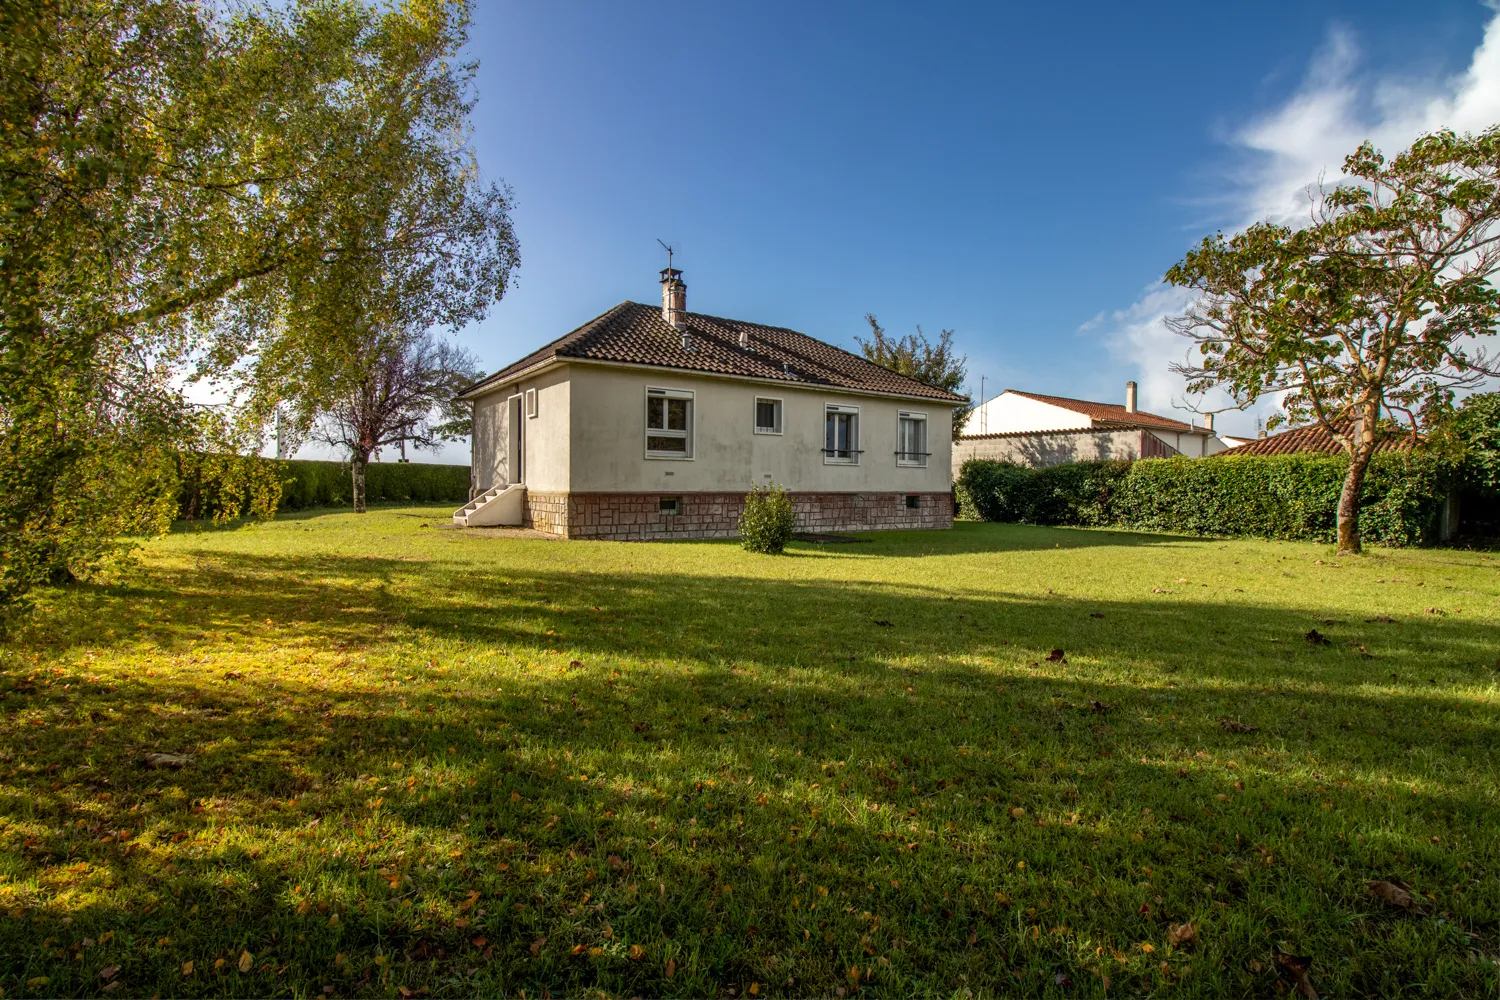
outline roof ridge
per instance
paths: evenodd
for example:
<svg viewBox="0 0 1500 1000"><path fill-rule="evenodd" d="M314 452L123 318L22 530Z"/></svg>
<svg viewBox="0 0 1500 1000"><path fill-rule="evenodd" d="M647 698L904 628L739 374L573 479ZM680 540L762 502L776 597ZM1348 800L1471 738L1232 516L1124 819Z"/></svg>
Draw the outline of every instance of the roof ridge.
<svg viewBox="0 0 1500 1000"><path fill-rule="evenodd" d="M1106 403L1072 397L1040 393L1018 389L1008 388L1003 392L1013 392L1019 395L1040 400L1057 400L1099 407L1108 407L1128 413L1150 417L1188 427L1195 426L1189 421L1183 421L1176 418L1138 409L1134 411L1125 410L1123 404L1113 403Z"/></svg>

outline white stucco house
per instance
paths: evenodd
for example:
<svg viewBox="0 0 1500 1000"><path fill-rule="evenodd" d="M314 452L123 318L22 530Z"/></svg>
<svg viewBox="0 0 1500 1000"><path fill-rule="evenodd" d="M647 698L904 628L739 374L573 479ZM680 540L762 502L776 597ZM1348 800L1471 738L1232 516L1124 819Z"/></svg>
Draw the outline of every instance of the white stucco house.
<svg viewBox="0 0 1500 1000"><path fill-rule="evenodd" d="M951 528L951 414L966 398L918 382L797 331L688 312L680 270L661 271L662 306L626 301L466 389L459 398L473 402L471 502L454 515L461 525L515 524L570 538L626 539L727 537L735 534L744 496L752 485L778 483L790 491L801 531Z"/></svg>
<svg viewBox="0 0 1500 1000"><path fill-rule="evenodd" d="M1009 389L975 408L953 450L953 469L955 477L964 462L973 458L1001 460L1037 468L1078 461L1183 456L1201 458L1223 451L1227 446L1214 433L1212 415L1206 415L1202 426L1138 409L1136 382L1127 382L1124 405L1094 402Z"/></svg>

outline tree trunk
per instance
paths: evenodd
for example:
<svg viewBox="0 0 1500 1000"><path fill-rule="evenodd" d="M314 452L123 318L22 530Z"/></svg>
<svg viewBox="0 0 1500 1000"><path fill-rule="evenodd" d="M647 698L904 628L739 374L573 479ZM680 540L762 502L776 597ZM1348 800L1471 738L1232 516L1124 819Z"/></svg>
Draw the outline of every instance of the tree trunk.
<svg viewBox="0 0 1500 1000"><path fill-rule="evenodd" d="M366 513L366 468L369 456L368 451L355 448L351 457L353 508L355 513Z"/></svg>
<svg viewBox="0 0 1500 1000"><path fill-rule="evenodd" d="M1359 522L1359 504L1370 455L1362 448L1358 448L1352 457L1341 492L1337 514L1337 551L1339 555L1358 555L1362 550Z"/></svg>

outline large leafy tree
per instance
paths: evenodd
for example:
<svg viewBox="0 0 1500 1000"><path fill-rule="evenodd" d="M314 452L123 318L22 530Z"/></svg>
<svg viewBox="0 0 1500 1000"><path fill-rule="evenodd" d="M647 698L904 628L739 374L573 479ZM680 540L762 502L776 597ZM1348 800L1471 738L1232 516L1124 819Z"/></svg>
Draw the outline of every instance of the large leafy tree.
<svg viewBox="0 0 1500 1000"><path fill-rule="evenodd" d="M892 336L880 325L875 315L866 313L865 319L870 328L870 338L856 337L864 357L872 362L932 386L954 393L961 393L967 374L967 358L957 354L953 344L954 330L941 330L936 343L932 342L918 325L914 333L899 337ZM954 441L960 436L973 408L965 406L954 410L952 433Z"/></svg>
<svg viewBox="0 0 1500 1000"><path fill-rule="evenodd" d="M0 606L13 602L39 581L91 571L110 557L124 531L162 528L174 507L174 457L183 447L242 447L280 394L332 391L354 342L343 322L363 285L352 278L389 265L441 275L455 296L448 319L473 316L502 292L515 255L504 190L479 183L467 137L469 66L457 60L469 20L467 0L415 0L379 7L350 0L317 0L221 8L178 0L0 0L0 343ZM180 388L193 377L219 378L225 398L248 403L239 422L188 404ZM389 189L408 196L400 225L373 232L359 223ZM422 192L437 195L437 206L416 203Z"/></svg>
<svg viewBox="0 0 1500 1000"><path fill-rule="evenodd" d="M1241 407L1270 394L1279 398L1282 411L1272 422L1319 423L1340 445L1350 461L1338 508L1338 551L1360 552L1359 501L1369 460L1392 423L1414 434L1445 408L1455 390L1476 386L1495 373L1495 363L1482 345L1500 319L1500 292L1493 283L1500 255L1500 127L1475 136L1436 132L1389 160L1366 143L1345 160L1343 181L1316 200L1308 226L1295 228L1263 222L1230 237L1211 236L1167 273L1166 281L1198 292L1193 306L1169 323L1199 346L1199 359L1175 367L1189 378L1191 391L1224 388Z"/></svg>

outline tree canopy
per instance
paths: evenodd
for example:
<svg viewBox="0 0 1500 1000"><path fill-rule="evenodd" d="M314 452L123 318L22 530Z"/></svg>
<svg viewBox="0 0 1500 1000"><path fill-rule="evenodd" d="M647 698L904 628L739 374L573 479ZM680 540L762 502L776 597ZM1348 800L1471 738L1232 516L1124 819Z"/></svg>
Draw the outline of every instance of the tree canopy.
<svg viewBox="0 0 1500 1000"><path fill-rule="evenodd" d="M1500 294L1493 282L1500 257L1500 127L1475 136L1436 132L1389 160L1366 143L1345 159L1345 180L1316 198L1308 225L1298 228L1262 222L1230 237L1210 236L1167 273L1166 281L1198 292L1194 305L1170 322L1174 330L1196 342L1200 358L1175 367L1189 378L1189 391L1224 388L1242 408L1268 395L1278 399L1283 412L1271 421L1318 422L1338 441L1351 461L1339 512L1339 550L1359 551L1358 499L1366 467L1387 422L1418 430L1460 390L1480 385L1497 367L1483 342L1496 332Z"/></svg>
<svg viewBox="0 0 1500 1000"><path fill-rule="evenodd" d="M914 333L899 337L889 335L873 314L866 314L865 318L871 330L869 338L855 336L864 357L872 362L937 388L961 394L967 375L967 358L957 354L953 344L954 330L943 329L940 333L937 342L933 344L918 325ZM965 406L954 410L952 436L957 440L973 408Z"/></svg>
<svg viewBox="0 0 1500 1000"><path fill-rule="evenodd" d="M468 137L472 65L460 60L469 18L468 0L412 0L393 6L345 0L251 3L222 8L181 0L0 0L0 307L5 322L0 340L0 605L14 601L36 582L89 572L107 560L124 531L162 528L172 508L175 451L249 446L279 398L330 398L348 375L345 360L359 341L344 322L355 303L370 310L371 276L392 269L446 289L438 322L454 325L475 317L503 293L518 259L505 188L481 179ZM189 404L182 387L195 379L213 381L226 405L206 409Z"/></svg>

